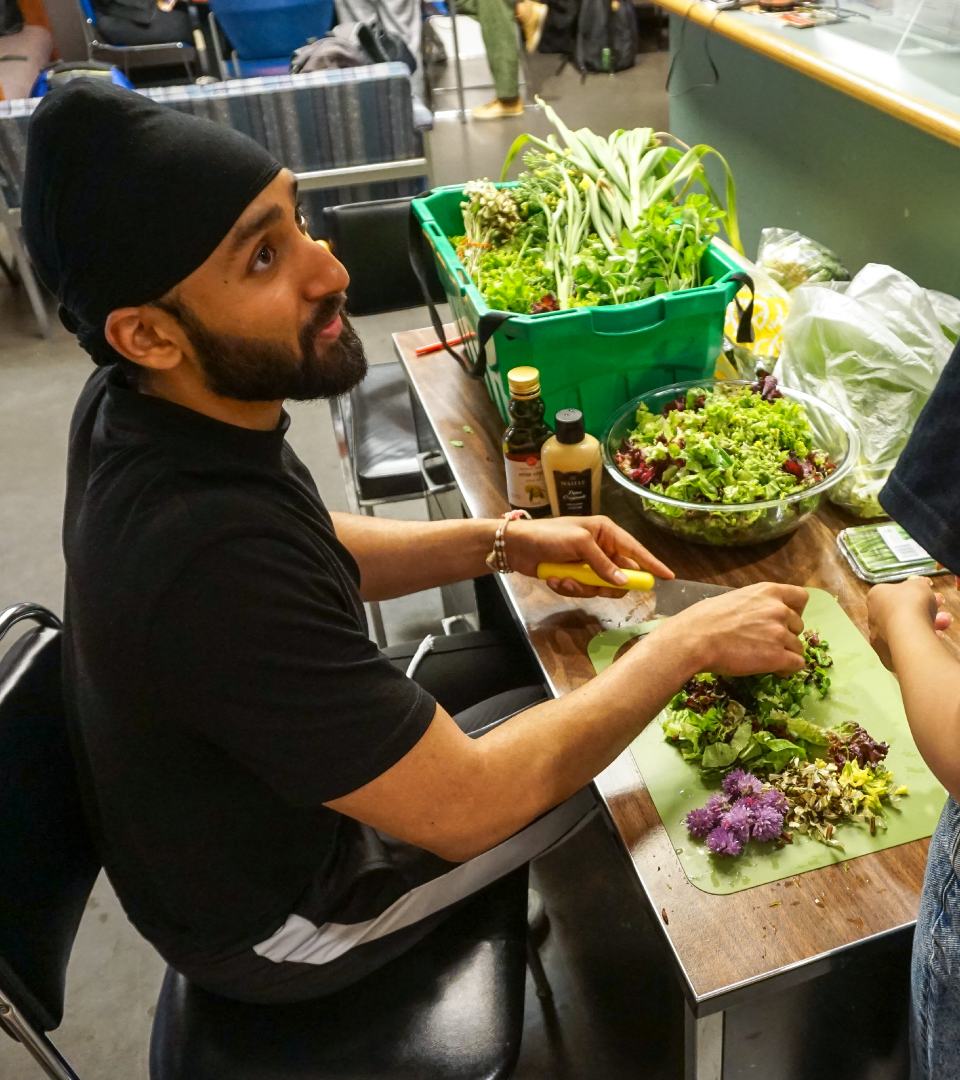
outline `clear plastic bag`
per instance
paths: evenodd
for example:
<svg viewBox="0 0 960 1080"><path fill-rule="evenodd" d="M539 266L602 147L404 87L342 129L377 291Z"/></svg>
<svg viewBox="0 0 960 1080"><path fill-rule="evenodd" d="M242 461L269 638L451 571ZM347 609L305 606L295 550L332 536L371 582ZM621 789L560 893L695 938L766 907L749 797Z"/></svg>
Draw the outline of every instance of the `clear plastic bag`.
<svg viewBox="0 0 960 1080"><path fill-rule="evenodd" d="M945 294L931 293L889 266L868 263L850 283L805 286L793 291L791 311L783 328L783 351L775 373L785 386L806 391L836 407L856 424L861 440L861 456L851 475L830 492L830 499L861 517L884 516L877 497L911 433L915 422L953 350L952 327L960 327L960 301Z"/></svg>
<svg viewBox="0 0 960 1080"><path fill-rule="evenodd" d="M717 362L716 377L732 379L755 378L758 369L772 371L780 353L782 341L782 328L790 308L790 295L768 276L766 272L716 238L713 245L722 247L725 254L736 262L750 275L754 285L754 307L752 323L754 341L749 344L736 344L740 315L736 301L745 306L750 298L750 290L744 286L728 306L725 317L723 351Z"/></svg>
<svg viewBox="0 0 960 1080"><path fill-rule="evenodd" d="M833 252L798 232L779 228L767 228L762 231L758 248L757 263L779 285L789 291L807 283L833 281L850 281L850 275Z"/></svg>

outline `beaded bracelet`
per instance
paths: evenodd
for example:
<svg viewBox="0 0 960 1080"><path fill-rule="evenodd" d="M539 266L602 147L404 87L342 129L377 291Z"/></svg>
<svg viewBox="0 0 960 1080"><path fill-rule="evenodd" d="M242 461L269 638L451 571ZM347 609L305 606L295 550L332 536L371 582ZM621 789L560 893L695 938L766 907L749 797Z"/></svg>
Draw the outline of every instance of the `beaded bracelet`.
<svg viewBox="0 0 960 1080"><path fill-rule="evenodd" d="M503 514L502 520L495 533L493 550L486 558L486 564L493 570L503 575L508 574L512 572L507 561L505 551L505 534L507 525L512 521L520 519L531 519L531 515L525 510L515 509Z"/></svg>

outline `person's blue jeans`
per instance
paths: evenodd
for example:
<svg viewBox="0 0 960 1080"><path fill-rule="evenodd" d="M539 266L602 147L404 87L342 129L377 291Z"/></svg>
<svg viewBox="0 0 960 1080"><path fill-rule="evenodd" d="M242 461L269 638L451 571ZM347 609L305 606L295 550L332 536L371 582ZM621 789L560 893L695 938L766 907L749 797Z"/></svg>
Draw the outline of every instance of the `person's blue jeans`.
<svg viewBox="0 0 960 1080"><path fill-rule="evenodd" d="M960 809L953 798L949 798L931 842L914 942L912 963L911 1080L960 1080L960 876Z"/></svg>

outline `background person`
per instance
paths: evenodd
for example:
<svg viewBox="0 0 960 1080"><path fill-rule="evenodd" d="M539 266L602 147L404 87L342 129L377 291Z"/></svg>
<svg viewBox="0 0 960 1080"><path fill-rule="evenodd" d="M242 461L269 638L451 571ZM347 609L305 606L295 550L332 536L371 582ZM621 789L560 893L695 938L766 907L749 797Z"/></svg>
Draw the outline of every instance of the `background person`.
<svg viewBox="0 0 960 1080"><path fill-rule="evenodd" d="M178 42L192 43L194 26L185 3L158 5L157 0L90 0L96 16L97 27L106 43L120 46L127 45L132 46Z"/></svg>
<svg viewBox="0 0 960 1080"><path fill-rule="evenodd" d="M519 23L526 50L531 54L537 50L549 10L547 5L536 0L520 0L519 4L511 0L456 0L456 13L475 17L480 24L488 62L494 82L496 97L488 104L474 108L471 113L475 119L483 120L522 115L524 107L519 95L519 51L517 27Z"/></svg>

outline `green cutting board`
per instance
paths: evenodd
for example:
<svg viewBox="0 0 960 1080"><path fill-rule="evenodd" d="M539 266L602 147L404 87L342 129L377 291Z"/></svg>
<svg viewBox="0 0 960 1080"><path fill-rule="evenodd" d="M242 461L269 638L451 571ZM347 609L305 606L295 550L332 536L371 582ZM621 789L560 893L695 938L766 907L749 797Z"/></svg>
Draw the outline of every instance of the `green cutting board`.
<svg viewBox="0 0 960 1080"><path fill-rule="evenodd" d="M847 719L862 724L875 739L889 743L888 765L900 783L908 785L909 794L901 798L899 808L887 808L888 828L871 836L868 827L857 824L842 825L835 834L843 849L830 847L794 832L794 843L783 847L752 842L739 858L714 856L688 833L682 819L690 809L702 806L720 784L703 780L697 766L684 761L679 750L666 741L657 717L629 747L688 879L707 893L728 894L932 835L947 795L920 757L909 730L897 681L883 666L873 650L829 593L813 588L803 619L807 628L816 629L829 644L834 663L828 697L822 700L804 699L803 715L825 726ZM651 623L598 633L587 648L597 674L608 666L626 641L651 630Z"/></svg>

